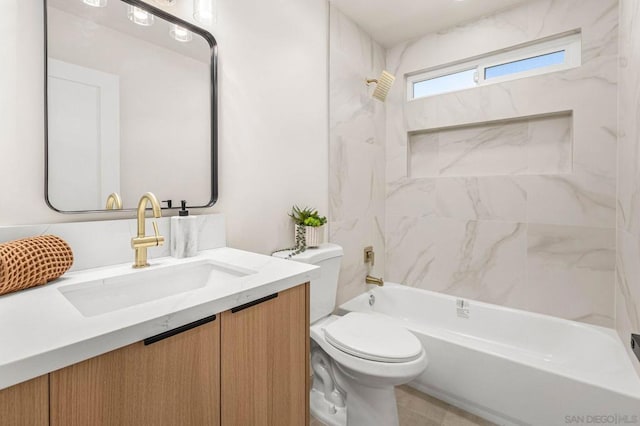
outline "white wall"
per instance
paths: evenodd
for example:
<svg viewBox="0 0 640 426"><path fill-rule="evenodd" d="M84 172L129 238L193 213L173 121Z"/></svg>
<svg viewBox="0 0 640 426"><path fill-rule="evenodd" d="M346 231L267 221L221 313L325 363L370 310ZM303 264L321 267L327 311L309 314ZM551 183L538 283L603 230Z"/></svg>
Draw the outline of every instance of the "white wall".
<svg viewBox="0 0 640 426"><path fill-rule="evenodd" d="M293 243L292 226L286 214L293 203L315 206L322 212L328 211L328 77L327 73L328 7L324 0L218 0L217 24L211 30L219 44L219 202L209 212L225 213L227 220L228 242L230 246L266 253L272 250ZM40 0L4 0L0 17L0 57L4 58L0 72L0 225L95 220L130 217L134 214L62 215L50 210L44 202L43 95L43 56L42 4ZM190 2L180 1L174 13L192 22Z"/></svg>

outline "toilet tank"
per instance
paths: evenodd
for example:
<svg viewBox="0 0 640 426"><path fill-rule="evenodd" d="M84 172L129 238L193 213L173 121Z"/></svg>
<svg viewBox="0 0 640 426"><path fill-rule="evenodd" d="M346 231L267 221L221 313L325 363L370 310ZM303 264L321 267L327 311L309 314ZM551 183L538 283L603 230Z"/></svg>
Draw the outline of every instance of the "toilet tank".
<svg viewBox="0 0 640 426"><path fill-rule="evenodd" d="M335 305L340 267L343 251L342 247L335 244L325 243L316 248L307 248L303 253L293 256L290 260L316 265L320 267L321 277L311 281L310 288L310 318L311 324L319 319L329 315L333 312ZM286 258L292 251L283 251L272 254L274 257Z"/></svg>

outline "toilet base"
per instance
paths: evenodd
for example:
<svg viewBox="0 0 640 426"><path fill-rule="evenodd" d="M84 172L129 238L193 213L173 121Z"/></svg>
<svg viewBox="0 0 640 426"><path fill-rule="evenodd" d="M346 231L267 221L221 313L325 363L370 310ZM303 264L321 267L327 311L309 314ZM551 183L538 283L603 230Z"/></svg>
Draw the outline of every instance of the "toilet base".
<svg viewBox="0 0 640 426"><path fill-rule="evenodd" d="M398 426L399 424L397 405L394 386L378 387L370 387L362 384L351 379L347 380L341 380L340 374L337 374L339 384L346 394L347 420L346 425L351 426Z"/></svg>
<svg viewBox="0 0 640 426"><path fill-rule="evenodd" d="M346 407L337 407L333 404L329 403L324 397L324 394L313 388L310 393L310 411L313 416L328 426L345 426L347 423Z"/></svg>
<svg viewBox="0 0 640 426"><path fill-rule="evenodd" d="M351 392L347 394L347 407L338 407L326 400L323 392L314 389L310 390L310 411L313 416L328 426L399 426L394 387L375 389L371 388L355 390L351 387Z"/></svg>
<svg viewBox="0 0 640 426"><path fill-rule="evenodd" d="M380 386L379 379L374 380L341 365L330 358L318 344L312 341L311 362L314 373L313 384L310 393L310 410L313 416L330 426L398 426L398 419L394 383Z"/></svg>

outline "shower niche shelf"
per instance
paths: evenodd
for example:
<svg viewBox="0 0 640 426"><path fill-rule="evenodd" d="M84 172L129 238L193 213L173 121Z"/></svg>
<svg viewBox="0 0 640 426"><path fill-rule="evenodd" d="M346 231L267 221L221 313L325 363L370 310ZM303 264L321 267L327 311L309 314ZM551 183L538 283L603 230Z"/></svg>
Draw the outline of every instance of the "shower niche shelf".
<svg viewBox="0 0 640 426"><path fill-rule="evenodd" d="M408 133L408 175L413 178L423 178L481 176L544 175L564 174L572 172L573 126L573 116L571 110L549 114L524 117L518 117L505 120L481 122Z"/></svg>

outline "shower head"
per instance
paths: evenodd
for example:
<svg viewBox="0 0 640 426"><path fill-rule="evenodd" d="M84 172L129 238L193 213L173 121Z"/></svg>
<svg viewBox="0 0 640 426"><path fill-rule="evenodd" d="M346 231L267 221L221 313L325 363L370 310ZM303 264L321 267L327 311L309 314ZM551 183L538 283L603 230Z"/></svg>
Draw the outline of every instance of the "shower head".
<svg viewBox="0 0 640 426"><path fill-rule="evenodd" d="M366 82L368 84L372 83L376 83L376 87L374 91L372 96L380 101L384 102L393 83L396 77L387 71L383 71L379 79L367 79Z"/></svg>

